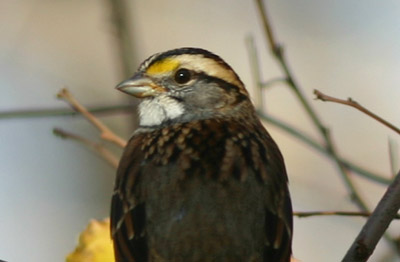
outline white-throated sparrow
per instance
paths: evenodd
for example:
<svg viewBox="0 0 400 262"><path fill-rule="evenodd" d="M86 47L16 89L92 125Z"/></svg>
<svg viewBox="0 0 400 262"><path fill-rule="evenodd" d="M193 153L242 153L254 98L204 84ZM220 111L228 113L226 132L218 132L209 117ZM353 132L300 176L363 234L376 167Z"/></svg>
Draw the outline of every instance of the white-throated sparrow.
<svg viewBox="0 0 400 262"><path fill-rule="evenodd" d="M202 49L192 48L181 48L153 55L142 63L134 76L118 85L117 89L144 100L139 104L140 125L128 142L118 168L114 194L112 199L111 222L116 261L155 262L234 261L247 262L268 261L290 261L292 234L292 210L284 161L278 147L260 122L243 83L229 65L216 55Z"/></svg>

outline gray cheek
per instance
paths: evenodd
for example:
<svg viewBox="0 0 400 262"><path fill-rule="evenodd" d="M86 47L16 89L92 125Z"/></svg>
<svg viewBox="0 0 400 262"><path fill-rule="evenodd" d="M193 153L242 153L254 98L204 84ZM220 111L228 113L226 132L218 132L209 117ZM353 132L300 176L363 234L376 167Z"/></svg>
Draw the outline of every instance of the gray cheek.
<svg viewBox="0 0 400 262"><path fill-rule="evenodd" d="M222 90L218 86L211 85L207 86L202 86L194 88L192 91L185 96L185 100L188 106L199 109L209 109L207 110L217 109L222 107L226 105L226 100Z"/></svg>

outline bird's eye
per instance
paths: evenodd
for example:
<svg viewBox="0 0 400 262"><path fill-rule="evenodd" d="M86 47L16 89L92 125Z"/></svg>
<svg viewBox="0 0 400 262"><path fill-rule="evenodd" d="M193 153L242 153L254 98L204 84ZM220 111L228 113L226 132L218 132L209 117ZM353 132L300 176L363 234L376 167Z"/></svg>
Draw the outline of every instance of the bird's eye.
<svg viewBox="0 0 400 262"><path fill-rule="evenodd" d="M191 73L188 69L182 68L175 73L174 80L179 84L184 84L190 81L192 76Z"/></svg>

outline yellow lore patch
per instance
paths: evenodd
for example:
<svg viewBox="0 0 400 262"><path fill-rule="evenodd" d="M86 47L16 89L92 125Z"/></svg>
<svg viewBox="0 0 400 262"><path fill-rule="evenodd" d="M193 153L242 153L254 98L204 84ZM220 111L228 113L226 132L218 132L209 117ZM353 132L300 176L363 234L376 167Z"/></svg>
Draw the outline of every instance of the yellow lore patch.
<svg viewBox="0 0 400 262"><path fill-rule="evenodd" d="M169 58L167 58L157 62L152 65L146 70L147 74L153 75L157 74L161 74L175 70L179 65L180 63L178 60Z"/></svg>

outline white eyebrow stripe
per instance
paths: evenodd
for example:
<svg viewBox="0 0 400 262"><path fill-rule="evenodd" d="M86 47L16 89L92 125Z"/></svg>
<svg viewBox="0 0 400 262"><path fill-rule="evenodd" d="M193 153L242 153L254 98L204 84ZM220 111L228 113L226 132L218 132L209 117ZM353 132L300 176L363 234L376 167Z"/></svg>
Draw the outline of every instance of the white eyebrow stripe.
<svg viewBox="0 0 400 262"><path fill-rule="evenodd" d="M213 59L205 57L201 54L195 54L197 55L189 54L184 54L173 57L173 59L177 59L180 63L180 67L182 67L199 72L204 72L208 75L224 80L226 82L242 88L244 89L243 83L239 79L235 72L231 69L219 63Z"/></svg>

